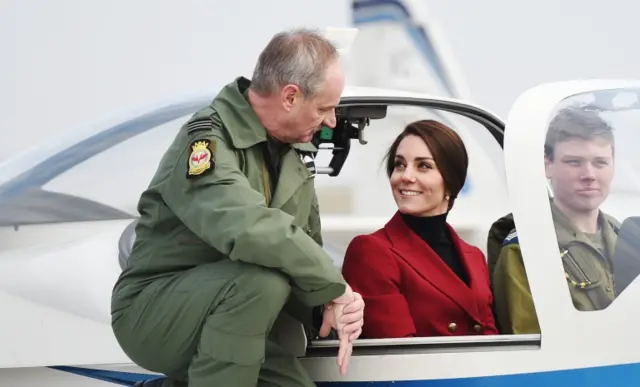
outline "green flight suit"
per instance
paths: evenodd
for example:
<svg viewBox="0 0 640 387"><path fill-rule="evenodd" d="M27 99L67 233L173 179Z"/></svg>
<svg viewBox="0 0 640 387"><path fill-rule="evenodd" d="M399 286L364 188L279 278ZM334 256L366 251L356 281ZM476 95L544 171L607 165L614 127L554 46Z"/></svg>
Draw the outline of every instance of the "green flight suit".
<svg viewBox="0 0 640 387"><path fill-rule="evenodd" d="M605 309L615 298L613 272L611 264L619 223L608 215L600 213L599 223L601 231L593 235L588 235L575 229L571 222L555 205L551 204L554 223L562 260L573 303L576 309L584 311ZM505 239L492 275L492 283L494 291L495 315L502 334L530 334L541 333L518 241L517 233L514 229Z"/></svg>
<svg viewBox="0 0 640 387"><path fill-rule="evenodd" d="M292 144L282 157L277 181L272 179L266 131L245 97L250 81L241 77L225 87L209 106L196 113L180 130L161 161L148 189L141 195L138 207L141 216L136 229L136 238L128 264L114 287L112 299L112 325L116 338L127 355L141 367L167 375L165 386L211 387L216 386L314 386L298 361L277 344L271 328L283 309L304 323L310 324L313 307L327 303L345 293L346 283L321 246L319 209L314 186L314 176L303 161L318 151L312 144Z"/></svg>

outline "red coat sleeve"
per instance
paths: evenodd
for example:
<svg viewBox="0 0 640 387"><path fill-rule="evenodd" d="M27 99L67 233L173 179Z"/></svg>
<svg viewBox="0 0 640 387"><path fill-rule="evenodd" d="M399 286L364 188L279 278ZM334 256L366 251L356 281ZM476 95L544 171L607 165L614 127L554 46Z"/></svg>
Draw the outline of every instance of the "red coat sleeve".
<svg viewBox="0 0 640 387"><path fill-rule="evenodd" d="M415 336L416 330L406 299L400 290L400 271L396 259L389 248L381 245L375 237L370 235L362 235L353 239L349 245L345 256L342 270L344 278L354 291L361 294L365 303L364 314L363 338L394 338Z"/></svg>

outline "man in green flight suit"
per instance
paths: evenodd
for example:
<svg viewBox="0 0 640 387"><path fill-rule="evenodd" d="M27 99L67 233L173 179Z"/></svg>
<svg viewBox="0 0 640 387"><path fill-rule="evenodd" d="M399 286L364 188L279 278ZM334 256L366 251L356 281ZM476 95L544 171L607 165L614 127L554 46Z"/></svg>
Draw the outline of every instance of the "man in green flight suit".
<svg viewBox="0 0 640 387"><path fill-rule="evenodd" d="M619 224L616 220L598 209L608 195L614 172L614 139L612 129L595 111L573 106L560 110L550 123L545 142L545 170L555 195L550 204L560 251L559 256L562 260L573 303L576 309L583 311L605 309L615 298L613 278L612 260ZM539 326L518 242L517 232L514 228L504 240L492 274L496 317L501 333L510 334L540 333ZM496 222L492 228L502 227L513 220L511 213Z"/></svg>
<svg viewBox="0 0 640 387"><path fill-rule="evenodd" d="M335 127L335 108L340 100L345 81L336 48L319 34L310 30L301 29L276 34L259 56L251 81L241 76L223 88L210 105L193 115L180 130L162 159L148 188L141 196L138 207L141 216L136 229L136 238L128 264L114 287L112 299L112 326L118 342L130 359L144 368L167 376L144 385L206 387L293 386L305 387L315 385L296 358L277 344L272 327L283 310L325 336L334 328L340 337L338 363L344 375L353 342L361 333L364 303L361 296L351 290L322 247L318 203L315 191L313 158L318 150L309 142L322 125Z"/></svg>

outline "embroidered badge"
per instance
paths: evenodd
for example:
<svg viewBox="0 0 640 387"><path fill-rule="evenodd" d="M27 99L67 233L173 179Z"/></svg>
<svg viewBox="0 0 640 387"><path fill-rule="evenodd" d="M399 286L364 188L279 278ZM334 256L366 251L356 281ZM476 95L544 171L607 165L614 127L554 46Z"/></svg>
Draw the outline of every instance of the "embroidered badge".
<svg viewBox="0 0 640 387"><path fill-rule="evenodd" d="M207 172L213 171L215 164L213 156L212 145L215 147L215 143L208 140L198 140L190 144L191 149L191 153L188 160L188 172L187 177L189 178L199 176Z"/></svg>

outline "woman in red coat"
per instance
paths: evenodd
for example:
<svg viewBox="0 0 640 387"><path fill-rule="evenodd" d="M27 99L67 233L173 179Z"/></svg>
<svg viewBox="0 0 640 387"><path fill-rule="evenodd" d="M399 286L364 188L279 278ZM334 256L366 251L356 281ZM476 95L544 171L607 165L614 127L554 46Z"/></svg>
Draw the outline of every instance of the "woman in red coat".
<svg viewBox="0 0 640 387"><path fill-rule="evenodd" d="M387 173L398 210L384 227L371 234L354 237L347 250L342 270L345 278L355 292L360 293L365 301L363 338L386 338L497 334L492 309L493 302L485 256L479 249L464 242L447 222L447 215L464 184L467 175L468 157L464 144L455 131L439 122L429 120L410 123L393 143L387 154Z"/></svg>

